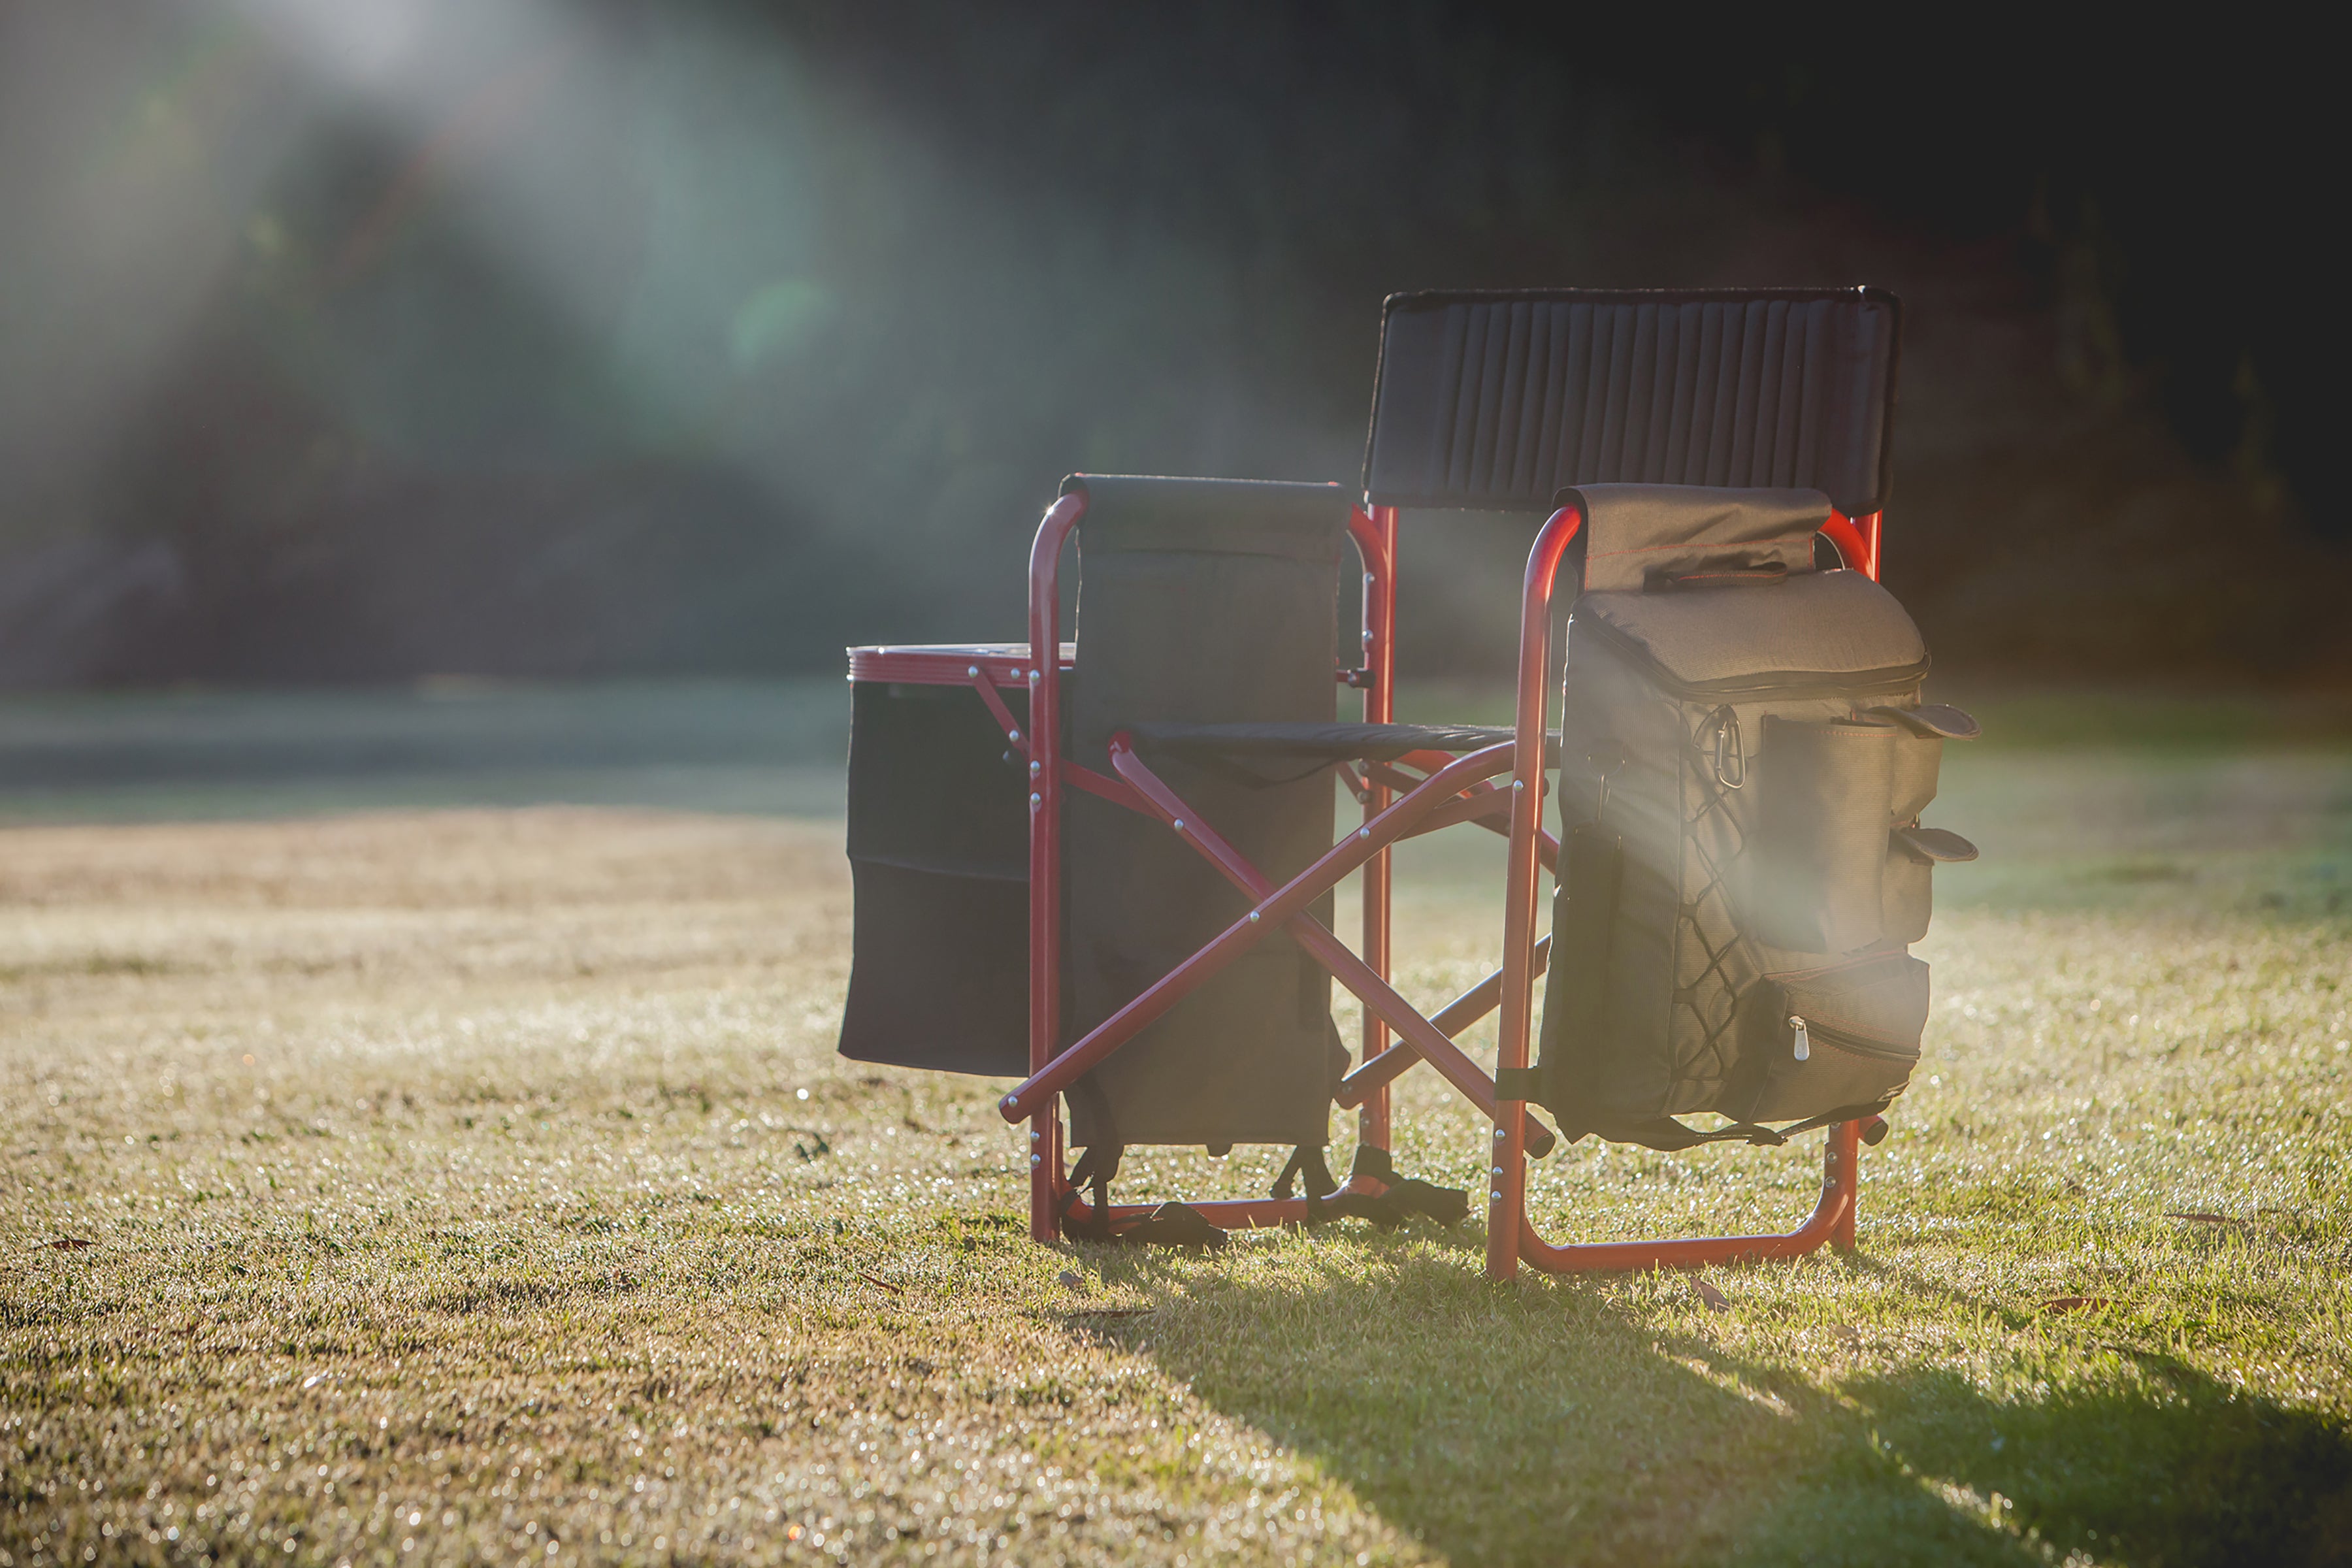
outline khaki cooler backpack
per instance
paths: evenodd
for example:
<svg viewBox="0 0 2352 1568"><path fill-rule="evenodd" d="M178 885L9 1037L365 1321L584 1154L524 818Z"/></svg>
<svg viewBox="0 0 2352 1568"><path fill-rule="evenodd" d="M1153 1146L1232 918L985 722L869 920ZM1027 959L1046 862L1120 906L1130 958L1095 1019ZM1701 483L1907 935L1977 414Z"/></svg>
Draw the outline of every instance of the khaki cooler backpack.
<svg viewBox="0 0 2352 1568"><path fill-rule="evenodd" d="M1943 742L1978 733L1968 714L1919 701L1929 658L1916 626L1894 596L1861 571L1816 569L1815 537L1832 505L1819 491L1592 485L1576 493L1587 515L1585 575L1567 637L1559 792L1562 851L1535 1098L1559 1119L1562 1131L1673 1150L1727 1138L1771 1144L1803 1128L1866 1117L1885 1108L1912 1079L1929 1006L1928 966L1907 951L1928 929L1934 864L1976 858L1967 840L1918 820L1935 795ZM1704 1131L1675 1119L1711 1111L1731 1124Z"/></svg>

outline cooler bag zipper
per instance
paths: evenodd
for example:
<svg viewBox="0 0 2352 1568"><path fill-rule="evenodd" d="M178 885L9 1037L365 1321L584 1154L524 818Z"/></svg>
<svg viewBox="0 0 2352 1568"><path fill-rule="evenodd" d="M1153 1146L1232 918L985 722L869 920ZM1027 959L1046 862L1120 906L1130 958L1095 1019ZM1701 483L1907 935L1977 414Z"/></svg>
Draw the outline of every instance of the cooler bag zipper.
<svg viewBox="0 0 2352 1568"><path fill-rule="evenodd" d="M1811 1037L1817 1033L1832 1045L1855 1054L1896 1061L1916 1060L1916 1054L1832 1026L1826 1026L1819 1020L1810 1020L1799 1014L1790 1013L1786 1019L1793 1037L1793 1059L1801 1062L1810 1059Z"/></svg>

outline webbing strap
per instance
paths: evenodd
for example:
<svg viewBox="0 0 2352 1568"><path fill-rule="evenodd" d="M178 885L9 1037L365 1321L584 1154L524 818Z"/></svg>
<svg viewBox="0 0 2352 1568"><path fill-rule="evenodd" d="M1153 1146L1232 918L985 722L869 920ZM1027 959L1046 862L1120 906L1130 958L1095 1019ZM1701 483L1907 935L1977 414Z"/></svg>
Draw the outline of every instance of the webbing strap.
<svg viewBox="0 0 2352 1568"><path fill-rule="evenodd" d="M1850 1121L1865 1121L1885 1111L1885 1103L1874 1103L1841 1107L1790 1125L1781 1130L1784 1134L1790 1136ZM1885 1128L1882 1121L1874 1131L1865 1130L1864 1136L1865 1142L1874 1144L1885 1137Z"/></svg>
<svg viewBox="0 0 2352 1568"><path fill-rule="evenodd" d="M1534 1101L1538 1098L1538 1070L1533 1068L1498 1068L1495 1074L1496 1097L1499 1100Z"/></svg>
<svg viewBox="0 0 2352 1568"><path fill-rule="evenodd" d="M1669 1116L1632 1121L1595 1121L1577 1129L1569 1140L1573 1142L1589 1134L1597 1134L1611 1142L1634 1143L1663 1152L1677 1152L1709 1143L1741 1140L1758 1146L1780 1146L1788 1141L1787 1133L1752 1122L1740 1121L1709 1131L1699 1131Z"/></svg>
<svg viewBox="0 0 2352 1568"><path fill-rule="evenodd" d="M1303 1181L1307 1195L1311 1199L1323 1199L1337 1190L1338 1184L1331 1176L1323 1150L1319 1145L1300 1145L1296 1148L1271 1189L1271 1195L1277 1200L1289 1199L1294 1195L1298 1183Z"/></svg>
<svg viewBox="0 0 2352 1568"><path fill-rule="evenodd" d="M1062 1217L1076 1233L1088 1239L1107 1241L1117 1239L1110 1224L1109 1183L1123 1158L1124 1145L1113 1142L1090 1145L1079 1156L1071 1170L1062 1205ZM1093 1217L1083 1223L1071 1220L1070 1215L1081 1188L1091 1186Z"/></svg>
<svg viewBox="0 0 2352 1568"><path fill-rule="evenodd" d="M1106 1143L1087 1147L1072 1167L1061 1207L1061 1217L1066 1226L1084 1239L1107 1242L1222 1247L1228 1244L1228 1234L1189 1205L1172 1202L1160 1204L1150 1214L1115 1228L1111 1222L1110 1182L1123 1157L1124 1144ZM1083 1223L1071 1217L1080 1188L1091 1187L1092 1216Z"/></svg>
<svg viewBox="0 0 2352 1568"><path fill-rule="evenodd" d="M1398 1177L1390 1151L1376 1145L1359 1143L1351 1167L1350 1179L1367 1178L1381 1183L1386 1190L1377 1195L1354 1191L1325 1189L1330 1195L1315 1194L1307 1211L1307 1224L1314 1225L1346 1217L1361 1217L1383 1228L1395 1228L1415 1213L1442 1225L1454 1226L1468 1215L1468 1194L1462 1190L1443 1188L1418 1179ZM1278 1191L1276 1196L1287 1196L1287 1191ZM1317 1164L1322 1163L1318 1149Z"/></svg>

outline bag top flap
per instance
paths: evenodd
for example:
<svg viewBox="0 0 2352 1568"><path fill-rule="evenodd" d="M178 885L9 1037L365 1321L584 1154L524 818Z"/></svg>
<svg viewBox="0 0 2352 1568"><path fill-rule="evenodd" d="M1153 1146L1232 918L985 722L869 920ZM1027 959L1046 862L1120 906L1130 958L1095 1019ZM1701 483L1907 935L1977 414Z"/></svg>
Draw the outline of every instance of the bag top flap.
<svg viewBox="0 0 2352 1568"><path fill-rule="evenodd" d="M1769 587L1737 587L1679 593L1590 592L1576 602L1570 624L1570 658L1573 666L1580 631L1589 628L1621 645L1677 686L1728 692L1749 688L1765 689L1801 679L1834 685L1846 677L1888 682L1914 681L1927 668L1927 653L1916 624L1890 593L1858 571L1806 572Z"/></svg>
<svg viewBox="0 0 2352 1568"><path fill-rule="evenodd" d="M1583 486L1562 494L1576 496L1584 509L1586 541L1584 588L1587 592L1638 591L1653 582L1713 568L1769 568L1780 575L1813 570L1813 536L1833 510L1828 498L1818 490L1627 484Z"/></svg>

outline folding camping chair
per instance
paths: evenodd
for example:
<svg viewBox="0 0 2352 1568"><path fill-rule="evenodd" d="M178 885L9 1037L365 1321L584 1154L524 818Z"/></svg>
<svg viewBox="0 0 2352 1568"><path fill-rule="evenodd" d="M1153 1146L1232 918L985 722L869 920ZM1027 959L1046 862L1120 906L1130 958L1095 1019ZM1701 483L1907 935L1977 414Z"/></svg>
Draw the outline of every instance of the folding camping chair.
<svg viewBox="0 0 2352 1568"><path fill-rule="evenodd" d="M1536 931L1539 870L1559 868L1559 841L1542 829L1554 581L1591 509L1578 489L1602 484L1821 491L1835 509L1819 530L1846 565L1876 578L1899 318L1891 295L1848 290L1416 293L1387 300L1360 506L1333 487L1081 477L1067 482L1032 546L1027 645L851 650L857 700L850 828L861 933L842 1049L853 1058L1028 1076L1000 1104L1008 1121L1027 1122L1033 1237L1142 1231L1174 1240L1345 1213L1445 1212L1442 1194L1391 1168L1389 1084L1424 1060L1493 1121L1486 1239L1489 1275L1686 1265L1853 1246L1860 1121L1829 1129L1823 1192L1811 1218L1787 1235L1557 1246L1538 1236L1525 1211L1525 1161L1557 1141L1528 1108L1534 984L1552 940ZM1515 724L1507 730L1393 723L1395 563L1400 510L1546 511L1525 572ZM1469 822L1508 835L1504 951L1496 973L1427 1016L1390 986L1388 850L1402 838ZM1109 1203L1108 1165L1124 1142L1297 1143L1276 1195L1167 1210ZM1339 546L1343 534L1363 566L1361 662L1332 661ZM1315 1180L1328 1103L1360 1110L1359 1157L1344 1186ZM1331 934L1327 910L1338 882L1362 872L1361 956ZM1351 1064L1328 1023L1329 979L1364 1004L1363 1052ZM1061 556L1076 534L1083 563L1078 643L1059 640ZM1499 1007L1498 1071L1490 1078L1453 1038ZM1329 846L1332 770L1362 801L1361 823ZM1362 692L1361 723L1335 721L1337 686ZM1060 1101L1088 1158L1067 1168ZM1027 984L1017 1008L1007 979L1019 963Z"/></svg>

